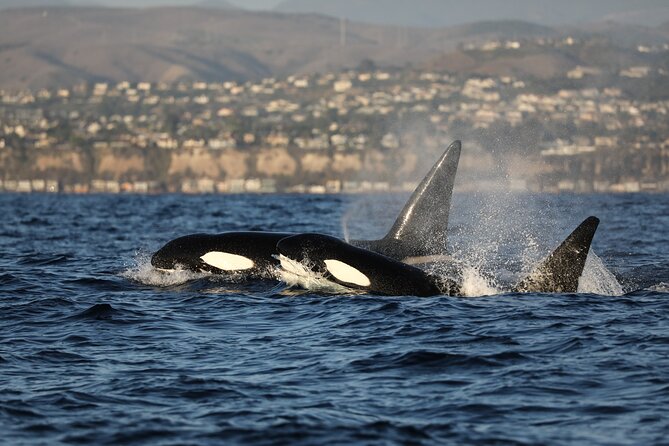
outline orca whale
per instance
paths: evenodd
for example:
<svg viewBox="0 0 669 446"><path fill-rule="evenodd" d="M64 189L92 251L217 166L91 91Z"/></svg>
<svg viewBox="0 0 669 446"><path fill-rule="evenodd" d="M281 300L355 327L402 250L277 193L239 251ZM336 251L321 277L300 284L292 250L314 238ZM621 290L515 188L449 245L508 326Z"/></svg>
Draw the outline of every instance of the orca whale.
<svg viewBox="0 0 669 446"><path fill-rule="evenodd" d="M377 294L392 295L432 296L434 295L456 293L456 285L452 284L453 290L446 293L435 277L418 268L381 254L349 244L342 240L328 235L307 233L290 236L279 241L277 247L282 268L298 276L301 272L295 269L295 262L331 281L347 287Z"/></svg>
<svg viewBox="0 0 669 446"><path fill-rule="evenodd" d="M281 266L293 274L301 274L295 267L295 262L328 280L350 288L362 290L369 293L396 296L405 295L410 296L461 295L461 286L453 279L434 276L415 266L409 265L379 253L351 245L340 239L322 234L299 234L281 239L277 244L277 250L280 255ZM519 282L511 291L516 292L534 292L557 293L576 292L585 263L599 220L595 217L589 217L584 221L527 277Z"/></svg>
<svg viewBox="0 0 669 446"><path fill-rule="evenodd" d="M173 270L180 267L196 272L207 272L217 274L225 274L242 273L249 276L266 276L277 262L272 256L275 252L278 241L294 234L288 233L247 231L245 232L231 232L219 234L193 234L177 238L167 243L152 256L151 263L154 267L163 270Z"/></svg>
<svg viewBox="0 0 669 446"><path fill-rule="evenodd" d="M381 240L354 240L349 244L399 260L431 255L442 255L446 253L446 233L454 182L461 150L461 141L455 141L445 151L414 191L397 218L388 234ZM151 263L154 267L163 270L182 268L198 272L208 272L218 274L242 274L246 277L273 277L274 267L278 265L276 245L279 241L295 234L267 232L228 232L220 234L194 234L183 236L168 242L152 256Z"/></svg>

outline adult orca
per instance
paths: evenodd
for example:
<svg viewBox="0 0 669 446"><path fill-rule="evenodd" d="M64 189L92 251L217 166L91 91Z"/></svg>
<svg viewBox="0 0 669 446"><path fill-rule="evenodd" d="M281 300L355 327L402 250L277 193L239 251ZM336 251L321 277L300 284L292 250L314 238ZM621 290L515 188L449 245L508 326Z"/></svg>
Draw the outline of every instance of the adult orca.
<svg viewBox="0 0 669 446"><path fill-rule="evenodd" d="M424 178L408 200L388 234L381 240L353 240L350 244L399 260L415 257L446 254L446 237L453 187L461 150L461 141L455 141L449 146ZM187 235L170 241L152 256L151 263L154 267L165 270L182 268L198 272L203 271L218 274L242 274L246 277L273 277L274 267L278 265L276 246L279 241L295 234L289 233L259 232L228 232L220 234L197 234Z"/></svg>
<svg viewBox="0 0 669 446"><path fill-rule="evenodd" d="M419 268L375 252L351 245L337 238L321 234L300 234L281 239L277 245L282 267L289 273L298 276L310 270L335 283L374 294L418 296L451 295L461 295L461 286L455 280L431 275ZM593 237L599 222L596 217L589 217L576 228L555 251L550 254L529 276L518 283L511 291L518 292L531 292L564 293L577 291L579 279L582 274Z"/></svg>

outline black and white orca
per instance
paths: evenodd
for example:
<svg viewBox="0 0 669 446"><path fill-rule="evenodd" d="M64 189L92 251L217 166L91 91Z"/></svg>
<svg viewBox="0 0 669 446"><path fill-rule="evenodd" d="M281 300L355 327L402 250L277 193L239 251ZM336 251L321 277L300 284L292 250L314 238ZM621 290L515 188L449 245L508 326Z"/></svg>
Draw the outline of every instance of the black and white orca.
<svg viewBox="0 0 669 446"><path fill-rule="evenodd" d="M461 295L461 286L454 279L438 277L427 273L419 268L378 253L349 244L342 240L324 234L300 234L281 239L277 245L282 267L292 274L304 274L304 270L313 272L335 283L374 294L399 296L403 295L410 296ZM589 217L576 228L555 251L550 254L531 274L516 285L511 291L520 292L567 293L577 291L578 285L592 241L599 222L596 217ZM299 266L304 267L301 272Z"/></svg>
<svg viewBox="0 0 669 446"><path fill-rule="evenodd" d="M381 254L349 244L342 240L328 235L304 233L285 238L278 242L277 247L282 268L287 272L298 276L309 270L328 280L347 287L377 294L394 295L429 296L444 294L457 293L456 286L452 284L454 290L445 291L436 277L431 276L421 269ZM300 272L300 265L305 269Z"/></svg>
<svg viewBox="0 0 669 446"><path fill-rule="evenodd" d="M352 245L399 260L425 256L444 255L446 251L446 235L454 182L461 150L461 141L455 141L446 150L417 187L405 205L388 234L381 240L351 240ZM166 270L181 268L198 272L202 271L218 274L242 274L246 277L273 277L275 268L278 264L276 247L279 241L295 234L267 232L228 232L220 234L197 234L187 235L170 241L152 256L151 263L155 268Z"/></svg>

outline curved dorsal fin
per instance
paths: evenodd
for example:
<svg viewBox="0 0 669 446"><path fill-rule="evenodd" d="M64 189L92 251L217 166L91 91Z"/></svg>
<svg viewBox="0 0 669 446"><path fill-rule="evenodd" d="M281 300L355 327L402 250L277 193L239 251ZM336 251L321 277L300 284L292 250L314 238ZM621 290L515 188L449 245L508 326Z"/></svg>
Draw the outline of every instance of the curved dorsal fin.
<svg viewBox="0 0 669 446"><path fill-rule="evenodd" d="M399 260L409 257L415 257L441 255L446 253L447 231L453 188L461 150L461 141L454 141L446 150L414 191L388 233L383 239L372 241L351 241L354 245L363 247Z"/></svg>

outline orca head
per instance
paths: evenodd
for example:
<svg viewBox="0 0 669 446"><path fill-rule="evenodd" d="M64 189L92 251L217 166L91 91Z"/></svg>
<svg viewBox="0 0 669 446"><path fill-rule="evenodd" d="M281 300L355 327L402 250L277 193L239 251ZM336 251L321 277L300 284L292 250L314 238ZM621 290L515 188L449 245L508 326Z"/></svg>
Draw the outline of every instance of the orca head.
<svg viewBox="0 0 669 446"><path fill-rule="evenodd" d="M284 257L294 262L298 262L308 269L340 284L359 289L368 289L372 283L369 277L355 266L351 255L362 251L335 237L321 234L307 234L296 235L280 240L277 244L277 251ZM282 261L282 266L286 269L287 265ZM376 255L368 251L363 251L371 255ZM287 269L294 269L289 265Z"/></svg>
<svg viewBox="0 0 669 446"><path fill-rule="evenodd" d="M321 234L315 234L305 233L290 236L282 239L278 242L276 247L278 253L292 260L309 266L314 272L321 273L326 271L325 261L328 254L336 253L341 247L342 241L334 237Z"/></svg>
<svg viewBox="0 0 669 446"><path fill-rule="evenodd" d="M200 271L203 263L201 257L206 254L203 250L207 237L205 234L194 234L175 239L168 242L153 255L151 259L152 266L159 269L168 270L172 270L182 268L194 271Z"/></svg>
<svg viewBox="0 0 669 446"><path fill-rule="evenodd" d="M204 271L213 273L246 271L256 267L254 260L241 254L237 248L231 243L225 243L229 237L204 234L194 234L172 240L165 245L152 256L151 263L156 269L171 270L182 268L197 272Z"/></svg>

